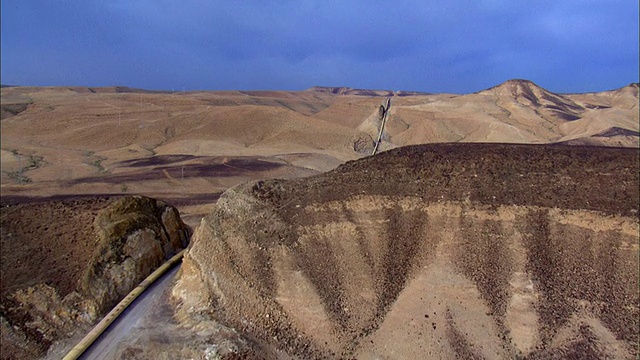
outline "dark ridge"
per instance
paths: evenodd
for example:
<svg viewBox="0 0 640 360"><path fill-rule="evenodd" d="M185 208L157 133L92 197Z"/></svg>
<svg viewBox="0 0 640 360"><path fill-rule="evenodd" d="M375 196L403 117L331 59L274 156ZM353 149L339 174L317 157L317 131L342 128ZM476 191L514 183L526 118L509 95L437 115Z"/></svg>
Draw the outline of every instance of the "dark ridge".
<svg viewBox="0 0 640 360"><path fill-rule="evenodd" d="M530 87L531 86L520 86L520 88L522 92L521 96L527 99L536 106L541 106L541 104L538 97L534 94ZM517 98L519 94L518 94L514 91L513 95Z"/></svg>
<svg viewBox="0 0 640 360"><path fill-rule="evenodd" d="M353 90L352 88L344 87L330 87L318 86L314 86L314 87L307 89L307 91L311 91L318 92L336 94L343 94L344 92Z"/></svg>
<svg viewBox="0 0 640 360"><path fill-rule="evenodd" d="M589 104L585 104L585 107L589 109L609 109L612 107L610 106L605 105L597 104L599 105Z"/></svg>
<svg viewBox="0 0 640 360"><path fill-rule="evenodd" d="M541 88L541 87L536 84L532 81L524 79L511 79L499 84L480 91L492 90L495 89L502 87L516 85L520 85L525 87L534 86Z"/></svg>
<svg viewBox="0 0 640 360"><path fill-rule="evenodd" d="M599 133L592 135L594 137L604 137L625 136L633 136L637 137L640 136L640 132L628 129L626 129L618 127L611 127Z"/></svg>
<svg viewBox="0 0 640 360"><path fill-rule="evenodd" d="M97 87L75 86L65 87L66 89L80 93L128 93L151 94L172 94L172 91L160 90L148 90L137 88L132 88L125 86L113 86Z"/></svg>
<svg viewBox="0 0 640 360"><path fill-rule="evenodd" d="M72 185L86 183L118 183L133 182L143 180L156 180L167 179L167 174L174 179L189 178L226 177L237 176L254 172L264 172L277 169L287 165L286 164L257 160L253 158L235 158L221 164L218 159L213 158L210 163L204 162L193 164L159 166L123 174L103 174L98 176L81 178L68 181L67 184ZM144 159L135 165L141 167L151 163ZM171 159L165 159L165 161L171 161Z"/></svg>
<svg viewBox="0 0 640 360"><path fill-rule="evenodd" d="M581 119L581 117L573 113L565 111L552 110L551 113L555 116L563 120L568 121L573 121Z"/></svg>
<svg viewBox="0 0 640 360"><path fill-rule="evenodd" d="M426 92L408 91L400 90L395 93L395 95L400 97L415 96L433 95L436 93Z"/></svg>
<svg viewBox="0 0 640 360"><path fill-rule="evenodd" d="M34 102L30 97L23 94L14 93L12 94L3 94L0 100L0 106L1 112L0 119L4 120L4 119L12 117L28 109L29 105L30 105Z"/></svg>
<svg viewBox="0 0 640 360"><path fill-rule="evenodd" d="M7 113L8 114L3 114L2 119L8 118L19 114L27 109L29 105L29 103L22 103L20 104L10 104L4 105L4 103L1 107L2 111Z"/></svg>
<svg viewBox="0 0 640 360"><path fill-rule="evenodd" d="M637 274L637 269L625 269L619 262L621 252L621 235L616 232L609 231L604 233L604 243L600 251L596 252L597 265L597 270L600 275L594 283L598 284L600 290L591 296L596 299L596 303L602 304L600 309L603 322L608 325L613 332L620 338L637 344L640 336L640 318L637 310L626 305L632 297L630 291L619 285L627 283L625 280L625 272L633 273ZM629 284L631 289L637 290L637 283L635 284ZM589 288L582 291L586 292L593 291Z"/></svg>
<svg viewBox="0 0 640 360"><path fill-rule="evenodd" d="M162 90L149 90L137 88L132 88L124 86L114 86L113 88L115 93L137 93L160 94L169 94L173 93L172 91ZM109 89L107 88L89 88L94 91L99 92L103 89Z"/></svg>
<svg viewBox="0 0 640 360"><path fill-rule="evenodd" d="M583 107L577 104L571 100L566 98L561 95L550 92L545 89L542 94L542 98L551 102L557 106L559 106L562 111L567 111L567 107L571 111L583 111L584 109Z"/></svg>
<svg viewBox="0 0 640 360"><path fill-rule="evenodd" d="M191 155L157 155L146 158L121 161L119 164L128 167L141 167L162 165L166 165L174 163L181 162L198 158L204 158Z"/></svg>
<svg viewBox="0 0 640 360"><path fill-rule="evenodd" d="M291 92L286 91L272 90L274 91L264 90L244 90L240 91L237 91L241 94L247 95L253 97L279 98L287 97Z"/></svg>
<svg viewBox="0 0 640 360"><path fill-rule="evenodd" d="M92 194L88 195L80 194L64 194L63 195L41 196L4 195L0 197L0 201L1 207L13 206L23 204L57 201L77 201L85 199L99 199L106 200L115 197L122 197L122 194Z"/></svg>
<svg viewBox="0 0 640 360"><path fill-rule="evenodd" d="M504 87L511 88L514 96L516 97L521 96L529 100L533 104L538 107L543 106L540 100L545 100L550 102L555 105L544 105L545 107L571 113L583 111L585 109L573 101L559 94L550 91L528 80L518 79L513 79L492 87L486 90L491 90ZM531 89L536 88L540 90L541 94L540 98L537 97ZM516 93L518 88L522 93L520 94Z"/></svg>
<svg viewBox="0 0 640 360"><path fill-rule="evenodd" d="M464 143L447 143L410 146L393 149L375 156L345 163L333 171L312 177L285 182L278 185L287 188L288 198L322 203L342 199L347 192L355 194L363 192L370 195L420 196L426 201L450 200L457 201L468 199L479 204L492 205L527 205L553 208L597 210L605 213L637 216L640 201L639 186L639 166L638 149L582 146ZM331 192L311 192L311 188L323 188L338 180L344 188L341 195ZM291 210L285 204L281 211L286 212ZM594 194L592 189L602 189Z"/></svg>
<svg viewBox="0 0 640 360"><path fill-rule="evenodd" d="M579 333L576 339L572 339L569 343L559 348L535 350L525 358L532 360L561 359L569 359L573 360L586 359L600 359L609 358L597 347L597 338L594 334L590 326L586 324L581 324L579 328Z"/></svg>
<svg viewBox="0 0 640 360"><path fill-rule="evenodd" d="M355 89L347 87L331 87L315 86L307 90L308 91L327 93L339 95L349 95L372 96L393 96L394 92L390 90L379 90L359 89Z"/></svg>

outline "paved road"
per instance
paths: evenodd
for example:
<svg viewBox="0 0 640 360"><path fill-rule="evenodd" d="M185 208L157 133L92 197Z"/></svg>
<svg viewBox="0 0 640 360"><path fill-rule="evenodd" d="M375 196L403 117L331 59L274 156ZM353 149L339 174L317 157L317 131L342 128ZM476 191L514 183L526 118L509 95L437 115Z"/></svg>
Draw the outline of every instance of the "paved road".
<svg viewBox="0 0 640 360"><path fill-rule="evenodd" d="M178 264L167 272L155 282L130 305L111 325L100 337L80 358L86 360L99 360L116 359L116 354L119 345L122 341L126 340L134 334L138 335L138 326L142 323L144 318L153 314L153 311L160 308L160 304L163 299L162 294L168 289L176 275L180 267Z"/></svg>

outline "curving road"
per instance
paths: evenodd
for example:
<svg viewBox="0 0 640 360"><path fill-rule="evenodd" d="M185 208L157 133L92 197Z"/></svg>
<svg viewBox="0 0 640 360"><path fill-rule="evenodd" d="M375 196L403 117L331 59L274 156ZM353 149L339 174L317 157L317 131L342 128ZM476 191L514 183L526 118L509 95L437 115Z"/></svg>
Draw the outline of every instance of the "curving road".
<svg viewBox="0 0 640 360"><path fill-rule="evenodd" d="M133 302L82 355L79 359L94 360L99 360L116 359L117 352L121 343L129 338L134 334L138 335L140 330L139 327L145 318L153 314L154 310L159 309L165 298L163 295L168 289L172 283L181 265L177 264L173 268L169 270L156 281Z"/></svg>

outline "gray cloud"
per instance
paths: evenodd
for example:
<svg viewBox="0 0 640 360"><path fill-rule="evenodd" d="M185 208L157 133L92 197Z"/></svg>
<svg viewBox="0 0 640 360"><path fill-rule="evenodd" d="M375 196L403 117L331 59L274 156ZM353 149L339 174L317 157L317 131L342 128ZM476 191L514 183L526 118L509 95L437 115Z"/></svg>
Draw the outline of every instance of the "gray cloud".
<svg viewBox="0 0 640 360"><path fill-rule="evenodd" d="M523 2L493 0L444 2L438 1L268 1L231 2L194 0L87 1L69 0L56 2L29 0L2 1L2 78L4 83L43 85L79 84L84 85L110 85L119 84L149 88L226 89L248 88L301 89L320 84L327 85L431 91L473 92L515 77L528 78L554 91L595 91L621 86L638 79L638 2L619 0L603 2L585 0L568 2L547 1Z"/></svg>

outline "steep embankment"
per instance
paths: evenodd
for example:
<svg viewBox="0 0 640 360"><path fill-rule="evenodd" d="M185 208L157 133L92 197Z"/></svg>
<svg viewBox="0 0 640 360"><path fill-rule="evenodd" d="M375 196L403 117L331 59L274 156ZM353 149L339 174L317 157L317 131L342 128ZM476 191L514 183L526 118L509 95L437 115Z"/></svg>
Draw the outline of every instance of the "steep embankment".
<svg viewBox="0 0 640 360"><path fill-rule="evenodd" d="M0 318L2 329L2 359L34 358L41 355L55 342L83 332L169 257L187 245L190 229L183 223L174 207L153 199L136 196L116 198L95 198L14 205L1 207L2 281L2 296L0 300Z"/></svg>
<svg viewBox="0 0 640 360"><path fill-rule="evenodd" d="M265 181L228 189L197 230L173 294L180 301L179 314L184 324L197 324L209 318L235 328L265 356L385 358L542 358L556 356L634 358L638 339L638 150L627 149L518 145L446 144L402 148L346 164L329 173L305 179L289 181Z"/></svg>

